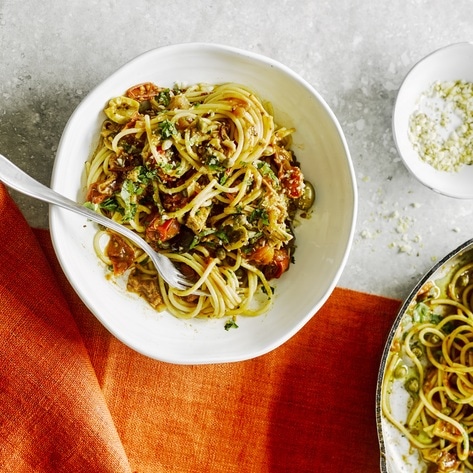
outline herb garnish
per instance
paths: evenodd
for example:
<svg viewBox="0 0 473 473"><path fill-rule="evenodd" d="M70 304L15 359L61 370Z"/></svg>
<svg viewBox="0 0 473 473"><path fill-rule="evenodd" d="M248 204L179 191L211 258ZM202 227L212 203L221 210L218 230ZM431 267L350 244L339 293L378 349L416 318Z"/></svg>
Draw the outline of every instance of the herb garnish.
<svg viewBox="0 0 473 473"><path fill-rule="evenodd" d="M171 100L170 91L170 89L166 89L159 92L156 97L157 103L164 106L164 108L168 106Z"/></svg>
<svg viewBox="0 0 473 473"><path fill-rule="evenodd" d="M168 120L164 120L158 124L158 128L162 137L166 139L169 138L174 135L177 134L177 131L174 124L170 121Z"/></svg>
<svg viewBox="0 0 473 473"><path fill-rule="evenodd" d="M250 223L252 223L258 220L262 220L260 221L265 225L269 225L269 216L266 210L267 209L259 208L255 208L249 216L248 219Z"/></svg>
<svg viewBox="0 0 473 473"><path fill-rule="evenodd" d="M239 328L239 327L236 323L235 319L233 318L226 322L224 327L226 331L230 331L228 330L233 329Z"/></svg>

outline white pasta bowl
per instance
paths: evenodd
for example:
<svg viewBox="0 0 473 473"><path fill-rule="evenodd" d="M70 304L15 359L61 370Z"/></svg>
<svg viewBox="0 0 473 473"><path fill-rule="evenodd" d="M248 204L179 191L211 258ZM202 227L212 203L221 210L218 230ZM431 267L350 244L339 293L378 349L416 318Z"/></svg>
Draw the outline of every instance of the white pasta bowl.
<svg viewBox="0 0 473 473"><path fill-rule="evenodd" d="M423 184L429 188L443 195L456 198L467 199L473 198L473 165L462 165L455 171L447 170L443 167L436 167L423 160L410 135L411 116L419 111L424 112L433 120L437 120L444 110L449 117L446 126L438 126L437 131L423 141L429 145L443 143L461 122L456 114L449 112L444 102L425 98L434 83L443 83L455 81L462 81L473 84L473 44L468 42L449 45L433 52L421 60L411 69L402 83L398 92L393 112L393 135L399 153L407 169ZM448 144L445 147L447 151L446 155L452 157L457 146Z"/></svg>
<svg viewBox="0 0 473 473"><path fill-rule="evenodd" d="M223 319L178 319L166 312L157 312L137 296L126 291L122 285L105 277L106 271L93 250L93 237L97 229L95 225L81 217L59 208L51 207L50 226L54 248L67 278L86 306L113 335L133 349L151 358L176 364L194 364L232 362L253 358L275 349L299 331L325 303L336 285L345 266L352 242L357 210L357 193L353 167L346 141L338 121L322 97L306 82L286 67L268 58L224 46L192 43L166 47L147 52L129 62L91 91L74 112L66 126L59 145L52 176L52 187L63 195L80 202L84 202L84 163L88 160L96 145L101 124L104 119L103 108L111 98L122 94L131 86L147 81L170 88L177 83L182 84L235 82L248 86L261 98L272 103L276 122L296 129L293 138L293 148L306 178L313 183L317 195L313 216L303 222L296 230L297 247L294 264L275 284L274 306L265 314L254 318L242 317L237 318L238 327L225 331Z"/></svg>

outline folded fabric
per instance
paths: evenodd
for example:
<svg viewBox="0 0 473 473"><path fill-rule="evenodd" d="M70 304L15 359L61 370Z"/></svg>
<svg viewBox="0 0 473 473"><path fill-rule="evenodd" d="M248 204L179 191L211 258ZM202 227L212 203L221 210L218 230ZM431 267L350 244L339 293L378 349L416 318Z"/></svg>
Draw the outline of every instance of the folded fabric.
<svg viewBox="0 0 473 473"><path fill-rule="evenodd" d="M127 458L80 334L69 307L58 286L57 280L31 229L9 197L4 187L0 183L0 239L2 247L0 274L0 471L22 472L85 471L114 472L131 471Z"/></svg>
<svg viewBox="0 0 473 473"><path fill-rule="evenodd" d="M47 230L31 230L0 183L0 237L3 247L0 259L0 471L5 472L217 472L334 472L379 472L379 451L376 432L375 411L376 378L384 342L399 306L399 301L337 288L324 306L302 330L284 345L261 357L238 363L192 366L177 366L149 359L133 351L112 336L85 307L67 282L56 259Z"/></svg>

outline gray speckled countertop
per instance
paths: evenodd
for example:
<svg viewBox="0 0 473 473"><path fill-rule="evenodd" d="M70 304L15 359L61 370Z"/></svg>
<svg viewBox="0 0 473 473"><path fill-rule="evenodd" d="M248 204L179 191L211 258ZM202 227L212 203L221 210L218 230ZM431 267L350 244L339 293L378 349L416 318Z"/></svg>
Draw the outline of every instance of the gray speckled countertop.
<svg viewBox="0 0 473 473"><path fill-rule="evenodd" d="M91 89L128 60L147 50L175 43L200 41L225 44L267 55L287 65L313 85L322 95L336 114L346 135L355 167L359 191L359 214L352 251L339 285L362 291L404 299L419 278L440 258L473 235L473 202L443 197L425 188L409 175L398 155L391 135L391 112L398 88L408 70L426 54L449 43L472 40L473 2L461 0L451 3L440 0L369 1L363 0L274 0L268 3L249 0L202 0L198 2L141 0L133 3L122 0L72 0L67 2L22 0L0 0L0 151L43 183L49 183L55 152L63 129L74 108ZM48 227L48 206L15 193L14 197L32 226Z"/></svg>

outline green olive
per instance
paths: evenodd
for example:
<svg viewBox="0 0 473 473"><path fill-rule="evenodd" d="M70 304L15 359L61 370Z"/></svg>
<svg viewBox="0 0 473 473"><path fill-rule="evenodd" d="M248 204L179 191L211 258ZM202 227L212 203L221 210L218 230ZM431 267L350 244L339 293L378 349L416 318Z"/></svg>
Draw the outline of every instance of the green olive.
<svg viewBox="0 0 473 473"><path fill-rule="evenodd" d="M304 190L302 195L297 201L297 207L301 210L306 211L310 209L314 203L315 199L315 190L312 184L308 181L304 181L305 187L304 185Z"/></svg>

